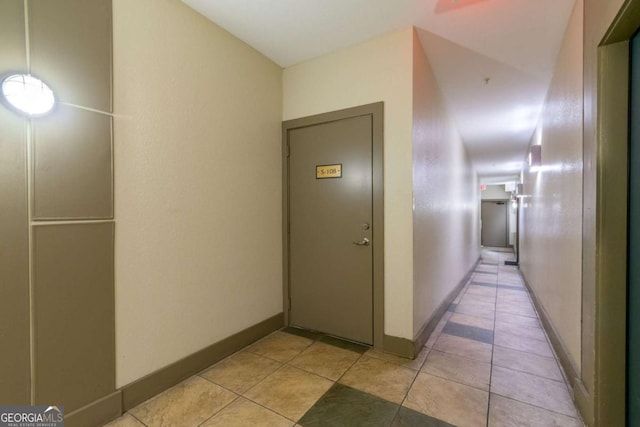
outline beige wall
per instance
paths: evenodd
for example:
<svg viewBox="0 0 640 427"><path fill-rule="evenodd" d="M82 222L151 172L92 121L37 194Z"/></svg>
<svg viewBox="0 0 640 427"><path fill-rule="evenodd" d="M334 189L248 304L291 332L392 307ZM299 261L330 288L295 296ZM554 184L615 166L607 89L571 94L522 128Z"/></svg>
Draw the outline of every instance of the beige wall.
<svg viewBox="0 0 640 427"><path fill-rule="evenodd" d="M282 311L281 202L281 117L282 71L278 66L177 0L114 0L115 203L118 221L116 231L116 311L117 383L120 387Z"/></svg>
<svg viewBox="0 0 640 427"><path fill-rule="evenodd" d="M384 122L385 284L385 334L409 339L413 338L412 312L413 285L412 210L412 105L411 101L412 39L413 29L407 29L380 37L291 67L284 71L283 119L287 120L380 101L384 101Z"/></svg>
<svg viewBox="0 0 640 427"><path fill-rule="evenodd" d="M479 257L479 248L477 223L478 207L478 185L477 178L453 120L447 112L441 93L417 35L413 34L413 189L414 193L413 234L414 248L413 259L414 265L413 328L415 337Z"/></svg>
<svg viewBox="0 0 640 427"><path fill-rule="evenodd" d="M505 185L487 185L486 190L480 191L481 199L488 200L506 200L511 198L511 193L505 191Z"/></svg>
<svg viewBox="0 0 640 427"><path fill-rule="evenodd" d="M582 131L583 109L583 74L582 70L583 16L582 2L578 1L571 17L557 61L553 79L532 144L542 144L542 167L538 170L525 169L523 178L525 198L521 210L520 266L523 273L539 300L579 372L581 360L582 254L582 180L583 166Z"/></svg>

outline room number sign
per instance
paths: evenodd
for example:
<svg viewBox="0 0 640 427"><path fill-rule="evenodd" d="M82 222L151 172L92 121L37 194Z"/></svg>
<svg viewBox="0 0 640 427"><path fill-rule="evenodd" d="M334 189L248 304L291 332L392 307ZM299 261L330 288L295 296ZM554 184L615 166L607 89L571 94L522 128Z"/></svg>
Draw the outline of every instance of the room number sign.
<svg viewBox="0 0 640 427"><path fill-rule="evenodd" d="M342 177L342 164L335 164L331 165L316 165L316 179L340 178Z"/></svg>

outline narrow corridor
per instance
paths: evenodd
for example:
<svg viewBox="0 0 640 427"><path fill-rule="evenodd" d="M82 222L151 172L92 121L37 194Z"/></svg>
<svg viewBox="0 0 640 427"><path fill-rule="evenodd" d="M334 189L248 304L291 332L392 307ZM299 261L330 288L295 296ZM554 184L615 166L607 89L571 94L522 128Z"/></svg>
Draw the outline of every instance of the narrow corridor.
<svg viewBox="0 0 640 427"><path fill-rule="evenodd" d="M366 347L326 336L292 328L282 329L131 410L108 427L169 426L450 426L582 426L572 400L563 374L516 267L504 266L504 261L513 257L512 253L486 247L482 254L482 261L440 322L418 357L413 361L377 352Z"/></svg>

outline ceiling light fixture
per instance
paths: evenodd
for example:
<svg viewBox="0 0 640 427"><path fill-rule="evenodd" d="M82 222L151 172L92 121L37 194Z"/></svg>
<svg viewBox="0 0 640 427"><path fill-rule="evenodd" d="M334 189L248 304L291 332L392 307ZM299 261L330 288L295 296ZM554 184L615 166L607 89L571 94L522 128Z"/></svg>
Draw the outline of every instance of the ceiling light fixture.
<svg viewBox="0 0 640 427"><path fill-rule="evenodd" d="M29 74L12 74L2 80L0 95L1 100L12 109L19 113L32 117L43 116L50 112L53 108L55 104L55 97L53 92L48 85L38 78Z"/></svg>

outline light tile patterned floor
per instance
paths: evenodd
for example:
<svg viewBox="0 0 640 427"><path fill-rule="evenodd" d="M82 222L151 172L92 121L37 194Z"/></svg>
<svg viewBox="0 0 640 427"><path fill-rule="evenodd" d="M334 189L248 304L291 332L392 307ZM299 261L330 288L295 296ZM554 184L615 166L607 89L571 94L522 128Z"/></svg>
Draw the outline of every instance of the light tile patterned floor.
<svg viewBox="0 0 640 427"><path fill-rule="evenodd" d="M482 259L471 279L457 297L416 359L411 360L378 352L362 346L312 332L288 328L276 332L135 408L107 426L111 427L172 426L323 426L513 426L566 427L583 426L571 398L560 367L516 268L503 265L513 254L485 247Z"/></svg>

